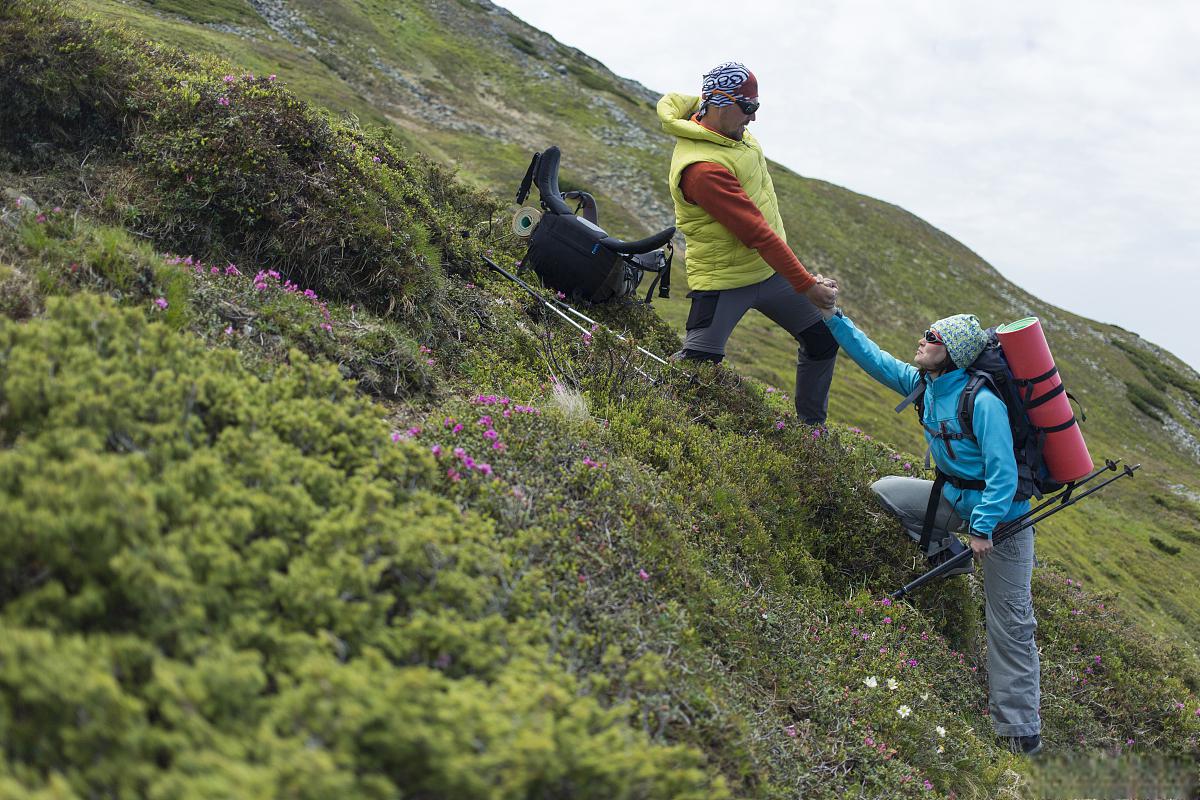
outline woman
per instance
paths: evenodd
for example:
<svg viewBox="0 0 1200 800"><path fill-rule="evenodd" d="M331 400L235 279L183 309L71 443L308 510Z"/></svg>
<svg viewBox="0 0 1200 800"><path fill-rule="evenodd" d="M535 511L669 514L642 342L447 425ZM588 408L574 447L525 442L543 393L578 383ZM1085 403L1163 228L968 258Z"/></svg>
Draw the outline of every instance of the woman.
<svg viewBox="0 0 1200 800"><path fill-rule="evenodd" d="M933 323L918 340L912 365L899 360L880 348L836 308L822 311L826 324L845 353L874 379L906 397L924 382L922 423L933 460L948 478L937 499L930 496L936 485L928 480L888 476L871 486L885 508L896 516L912 537L920 540L929 505L935 508L931 532L926 533L926 553L934 564L965 548L953 533L966 532L975 561L982 565L985 593L990 715L995 732L1016 752L1032 755L1040 752L1040 664L1035 639L1036 623L1032 609L1031 575L1034 558L1034 531L1030 527L993 546L991 535L1001 523L1022 515L1030 508L1027 500L1015 501L1017 470L1007 410L1002 400L985 387L979 390L972 419L973 436L963 436L956 411L968 378L966 369L985 348L988 338L975 315L958 314Z"/></svg>

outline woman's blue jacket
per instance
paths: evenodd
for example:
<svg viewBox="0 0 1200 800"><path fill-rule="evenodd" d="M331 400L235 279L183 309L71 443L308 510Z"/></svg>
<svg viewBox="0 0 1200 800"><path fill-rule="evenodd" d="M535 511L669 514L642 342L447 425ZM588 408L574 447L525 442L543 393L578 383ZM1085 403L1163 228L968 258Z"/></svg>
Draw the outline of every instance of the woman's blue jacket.
<svg viewBox="0 0 1200 800"><path fill-rule="evenodd" d="M968 520L972 534L989 537L1000 522L1018 517L1029 509L1029 500L1014 501L1017 484L1017 469L1007 411L1003 401L985 386L977 394L972 421L974 439L955 439L948 450L945 440L931 435L929 430L961 433L961 427L956 417L959 398L969 378L965 370L957 369L933 378L922 374L915 366L899 360L880 348L840 312L825 321L845 353L878 382L906 397L922 379L926 382L923 422L931 456L942 472L965 479L986 481L983 490L961 490L948 483L943 487L943 495L964 520Z"/></svg>

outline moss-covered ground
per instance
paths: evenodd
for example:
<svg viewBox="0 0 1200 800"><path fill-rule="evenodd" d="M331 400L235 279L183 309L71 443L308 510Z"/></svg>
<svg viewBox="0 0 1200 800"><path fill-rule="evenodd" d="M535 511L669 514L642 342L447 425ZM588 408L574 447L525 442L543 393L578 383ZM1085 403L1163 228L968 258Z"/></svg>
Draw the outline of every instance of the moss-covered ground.
<svg viewBox="0 0 1200 800"><path fill-rule="evenodd" d="M266 75L99 27L47 3L7 3L0 30L0 180L0 311L0 535L7 558L0 579L0 795L15 797L1033 797L1086 773L1154 775L1165 794L1193 786L1200 733L1200 667L1190 649L1143 629L1095 579L1048 565L1035 573L1046 741L1057 762L1043 770L1008 753L989 731L978 583L958 577L894 605L884 597L919 566L866 487L881 474L914 474L917 458L853 427L799 425L781 392L731 367L661 368L600 327L583 336L481 265L482 253L508 264L518 257L500 204L380 130L324 114ZM679 344L674 331L643 305L590 310L646 348L665 353ZM1160 490L1155 511L1172 528L1148 554L1169 562L1195 550L1192 502ZM1122 550L1100 564L1082 561L1110 581L1158 577ZM1110 512L1098 504L1076 516L1081 532ZM1183 388L1129 359L1135 377Z"/></svg>

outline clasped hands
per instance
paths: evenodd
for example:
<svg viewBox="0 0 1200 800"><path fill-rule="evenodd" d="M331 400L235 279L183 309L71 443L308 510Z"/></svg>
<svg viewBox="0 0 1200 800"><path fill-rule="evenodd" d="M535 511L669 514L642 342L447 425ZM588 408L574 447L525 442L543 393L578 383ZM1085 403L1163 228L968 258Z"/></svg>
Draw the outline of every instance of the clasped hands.
<svg viewBox="0 0 1200 800"><path fill-rule="evenodd" d="M834 315L839 292L839 285L835 279L827 278L819 273L815 275L816 282L805 293L808 298L821 313L823 318L828 319Z"/></svg>

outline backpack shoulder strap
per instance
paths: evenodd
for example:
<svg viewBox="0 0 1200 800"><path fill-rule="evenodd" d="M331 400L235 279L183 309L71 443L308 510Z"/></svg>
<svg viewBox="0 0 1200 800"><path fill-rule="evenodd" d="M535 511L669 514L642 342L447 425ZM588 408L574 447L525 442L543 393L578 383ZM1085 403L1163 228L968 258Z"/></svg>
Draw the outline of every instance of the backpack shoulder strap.
<svg viewBox="0 0 1200 800"><path fill-rule="evenodd" d="M523 204L528 196L532 185L537 167L541 154L540 152L535 152L525 175L519 187L516 197L516 201L518 205Z"/></svg>
<svg viewBox="0 0 1200 800"><path fill-rule="evenodd" d="M980 388L986 384L999 398L1001 396L992 376L985 372L970 371L968 381L959 398L956 414L962 432L964 436L973 440L976 438L973 429L973 417L975 404Z"/></svg>
<svg viewBox="0 0 1200 800"><path fill-rule="evenodd" d="M926 390L926 384L924 378L924 372L920 377L917 385L895 408L895 413L901 413L910 403L917 409L919 418L923 417L924 404L923 397Z"/></svg>

